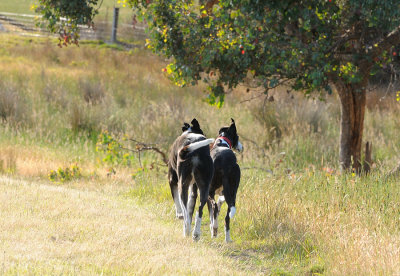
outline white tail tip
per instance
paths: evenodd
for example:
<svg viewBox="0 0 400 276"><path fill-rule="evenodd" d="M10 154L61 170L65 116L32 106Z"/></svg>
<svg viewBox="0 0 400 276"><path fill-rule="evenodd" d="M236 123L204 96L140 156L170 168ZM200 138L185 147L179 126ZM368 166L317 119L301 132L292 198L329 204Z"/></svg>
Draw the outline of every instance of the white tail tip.
<svg viewBox="0 0 400 276"><path fill-rule="evenodd" d="M236 209L233 205L230 209L229 216L231 218L233 218L236 212Z"/></svg>
<svg viewBox="0 0 400 276"><path fill-rule="evenodd" d="M207 146L215 141L213 140L215 139L209 138L211 139L208 139L193 143L190 145L189 146L187 149L189 152L192 152L202 147Z"/></svg>

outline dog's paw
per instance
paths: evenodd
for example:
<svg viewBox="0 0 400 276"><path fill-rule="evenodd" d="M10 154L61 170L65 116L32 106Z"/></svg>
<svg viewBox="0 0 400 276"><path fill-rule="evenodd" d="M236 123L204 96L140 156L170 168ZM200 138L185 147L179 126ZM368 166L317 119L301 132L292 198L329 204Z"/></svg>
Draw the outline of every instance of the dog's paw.
<svg viewBox="0 0 400 276"><path fill-rule="evenodd" d="M225 238L225 242L228 243L232 243L233 241L229 238L227 238L229 239Z"/></svg>
<svg viewBox="0 0 400 276"><path fill-rule="evenodd" d="M196 242L200 240L200 234L201 233L193 232L193 236L192 237L195 242L196 240Z"/></svg>
<svg viewBox="0 0 400 276"><path fill-rule="evenodd" d="M217 237L218 227L214 228L213 224L210 224L210 226L211 238L215 238Z"/></svg>
<svg viewBox="0 0 400 276"><path fill-rule="evenodd" d="M228 230L229 231L225 231L225 241L226 243L230 243L233 242L230 236L230 231Z"/></svg>
<svg viewBox="0 0 400 276"><path fill-rule="evenodd" d="M190 233L187 233L189 232L185 230L187 229L184 229L183 234L184 237L189 237L190 235Z"/></svg>

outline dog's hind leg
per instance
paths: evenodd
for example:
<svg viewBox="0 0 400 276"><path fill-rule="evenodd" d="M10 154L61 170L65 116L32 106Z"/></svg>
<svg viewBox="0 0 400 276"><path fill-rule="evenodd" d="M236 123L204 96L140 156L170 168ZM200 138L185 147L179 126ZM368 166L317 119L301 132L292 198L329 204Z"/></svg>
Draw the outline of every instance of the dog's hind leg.
<svg viewBox="0 0 400 276"><path fill-rule="evenodd" d="M174 200L176 211L176 218L181 219L183 219L184 218L182 209L180 201L180 196L178 190L178 186L174 186L173 188Z"/></svg>
<svg viewBox="0 0 400 276"><path fill-rule="evenodd" d="M213 220L214 218L213 213L214 213L213 209L213 205L214 199L209 196L208 200L207 201L207 205L209 213L210 219L210 225L211 237L215 237L213 235L213 222L214 224Z"/></svg>
<svg viewBox="0 0 400 276"><path fill-rule="evenodd" d="M189 216L190 222L190 226L192 221L195 205L196 205L197 193L197 186L195 183L189 187L189 192L188 209Z"/></svg>
<svg viewBox="0 0 400 276"><path fill-rule="evenodd" d="M211 237L213 238L217 237L218 229L218 216L219 212L217 203L215 201L214 196L210 191L210 194L208 198L207 203L208 208L210 217L210 227Z"/></svg>
<svg viewBox="0 0 400 276"><path fill-rule="evenodd" d="M179 200L178 183L178 178L176 173L175 170L170 167L168 171L168 175L169 183L171 191L172 197L173 198L176 210L176 218L181 219L183 219L183 215L181 205Z"/></svg>
<svg viewBox="0 0 400 276"><path fill-rule="evenodd" d="M184 222L183 232L185 237L189 236L190 234L191 223L189 217L188 211L187 211L188 193L189 185L190 181L181 181L181 179L180 178L180 183L178 184L179 194L179 199L182 211Z"/></svg>
<svg viewBox="0 0 400 276"><path fill-rule="evenodd" d="M199 189L200 191L200 204L197 214L196 212L196 217L193 235L193 240L197 241L200 239L201 231L201 222L203 213L203 209L206 203L207 203L208 195L208 187L201 187L204 189Z"/></svg>
<svg viewBox="0 0 400 276"><path fill-rule="evenodd" d="M200 198L200 203L196 217L193 235L193 240L197 241L200 239L201 231L201 222L203 213L203 209L208 200L210 185L212 178L214 169L211 157L209 157L209 160L205 160L201 167L197 168L197 172L194 173L195 181L199 190ZM207 172L206 174L203 172Z"/></svg>
<svg viewBox="0 0 400 276"><path fill-rule="evenodd" d="M225 199L227 203L228 207L227 213L225 219L225 241L228 242L232 242L230 235L230 219L233 218L236 212L236 206L235 208L237 190L238 190L240 179L240 169L238 165L236 163L236 165L233 169L229 175L229 179L225 178L223 182Z"/></svg>
<svg viewBox="0 0 400 276"><path fill-rule="evenodd" d="M232 242L230 234L230 224L231 212L235 209L231 209L236 207L233 206L235 205L233 196L231 190L227 189L226 190L227 186L224 185L224 195L223 199L226 200L228 206L227 213L225 217L225 242ZM224 184L228 185L228 180L226 179L223 180ZM221 204L221 206L223 202L222 200Z"/></svg>
<svg viewBox="0 0 400 276"><path fill-rule="evenodd" d="M230 234L230 219L229 215L230 211L230 208L228 208L227 213L225 219L225 242L228 242L226 243L232 242Z"/></svg>
<svg viewBox="0 0 400 276"><path fill-rule="evenodd" d="M218 198L217 204L218 210L219 212L221 209L222 204L225 202L225 198L224 195L220 195Z"/></svg>

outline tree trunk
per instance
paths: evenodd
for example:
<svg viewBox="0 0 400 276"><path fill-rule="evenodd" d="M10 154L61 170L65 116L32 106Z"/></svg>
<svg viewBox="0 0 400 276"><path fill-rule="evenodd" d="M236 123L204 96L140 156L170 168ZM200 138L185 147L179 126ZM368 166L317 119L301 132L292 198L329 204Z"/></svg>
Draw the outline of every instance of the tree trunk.
<svg viewBox="0 0 400 276"><path fill-rule="evenodd" d="M361 159L361 151L363 131L366 100L366 86L362 84L346 84L342 82L335 83L336 89L340 99L341 105L341 118L340 141L339 159L342 170L346 170L353 168L355 172L360 173L362 168Z"/></svg>

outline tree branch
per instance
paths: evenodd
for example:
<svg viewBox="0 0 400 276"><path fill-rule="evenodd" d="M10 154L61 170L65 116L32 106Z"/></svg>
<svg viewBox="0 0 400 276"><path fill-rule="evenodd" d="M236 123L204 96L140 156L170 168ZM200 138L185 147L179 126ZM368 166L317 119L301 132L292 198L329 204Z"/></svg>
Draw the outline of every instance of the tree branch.
<svg viewBox="0 0 400 276"><path fill-rule="evenodd" d="M375 43L377 47L374 47L374 49L372 53L372 58L379 57L377 56L381 55L383 51L387 51L388 50L393 46L400 44L400 26L398 26L384 38L379 41L380 42Z"/></svg>
<svg viewBox="0 0 400 276"><path fill-rule="evenodd" d="M156 152L161 155L163 163L166 165L168 165L168 161L166 153L165 153L157 147L151 146L149 146L153 144L146 144L142 142L140 142L134 139L128 139L135 142L136 142L136 149L134 149L126 148L121 146L120 148L124 150L127 150L133 152L138 153L139 157L139 163L140 161L140 154L142 151L146 151L151 150Z"/></svg>
<svg viewBox="0 0 400 276"><path fill-rule="evenodd" d="M361 35L355 34L348 35L346 34L337 39L336 41L337 42L333 44L329 49L324 52L326 54L332 53L332 51L338 48L347 42L353 40L359 39Z"/></svg>

